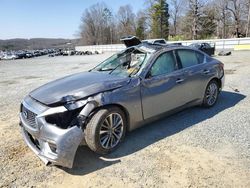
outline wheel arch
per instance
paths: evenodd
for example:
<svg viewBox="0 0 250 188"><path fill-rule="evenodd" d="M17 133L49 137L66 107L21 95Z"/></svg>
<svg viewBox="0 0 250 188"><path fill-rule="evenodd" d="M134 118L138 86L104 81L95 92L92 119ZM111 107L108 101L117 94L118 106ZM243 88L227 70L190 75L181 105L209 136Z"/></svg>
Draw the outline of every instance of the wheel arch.
<svg viewBox="0 0 250 188"><path fill-rule="evenodd" d="M220 90L222 89L222 83L221 79L220 79L216 77L215 77L211 79L210 79L208 83L207 84L214 80L215 81L217 82Z"/></svg>

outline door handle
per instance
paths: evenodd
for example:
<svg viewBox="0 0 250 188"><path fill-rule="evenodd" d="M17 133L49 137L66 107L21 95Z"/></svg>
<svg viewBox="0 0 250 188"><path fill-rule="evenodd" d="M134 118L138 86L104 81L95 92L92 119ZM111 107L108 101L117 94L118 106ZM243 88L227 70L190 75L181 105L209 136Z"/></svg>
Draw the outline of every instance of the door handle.
<svg viewBox="0 0 250 188"><path fill-rule="evenodd" d="M177 78L176 83L180 83L184 81L184 79L178 79Z"/></svg>
<svg viewBox="0 0 250 188"><path fill-rule="evenodd" d="M210 70L205 70L207 69L203 70L203 73L206 74L210 73Z"/></svg>

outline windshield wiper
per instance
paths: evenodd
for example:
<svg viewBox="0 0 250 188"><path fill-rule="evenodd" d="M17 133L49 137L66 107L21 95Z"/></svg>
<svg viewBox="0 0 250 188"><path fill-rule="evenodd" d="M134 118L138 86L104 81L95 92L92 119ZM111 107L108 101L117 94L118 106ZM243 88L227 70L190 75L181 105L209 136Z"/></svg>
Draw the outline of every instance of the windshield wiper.
<svg viewBox="0 0 250 188"><path fill-rule="evenodd" d="M128 62L124 62L119 64L109 72L109 74L113 73L117 68L121 66L125 66L130 65L130 64L129 60Z"/></svg>
<svg viewBox="0 0 250 188"><path fill-rule="evenodd" d="M100 68L102 69L98 69L98 71L111 71L115 68L108 68L104 69Z"/></svg>

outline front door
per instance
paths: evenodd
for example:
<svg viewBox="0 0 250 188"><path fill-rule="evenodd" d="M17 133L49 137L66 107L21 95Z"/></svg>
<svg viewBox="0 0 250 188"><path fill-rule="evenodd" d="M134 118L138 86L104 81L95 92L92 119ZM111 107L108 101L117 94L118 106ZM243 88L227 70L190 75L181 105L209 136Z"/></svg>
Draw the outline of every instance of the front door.
<svg viewBox="0 0 250 188"><path fill-rule="evenodd" d="M144 118L145 119L155 116L168 111L185 104L186 99L182 88L184 79L183 78L183 74L181 70L179 70L172 50L161 54L158 57L152 65L146 78L141 81L141 88L142 106Z"/></svg>

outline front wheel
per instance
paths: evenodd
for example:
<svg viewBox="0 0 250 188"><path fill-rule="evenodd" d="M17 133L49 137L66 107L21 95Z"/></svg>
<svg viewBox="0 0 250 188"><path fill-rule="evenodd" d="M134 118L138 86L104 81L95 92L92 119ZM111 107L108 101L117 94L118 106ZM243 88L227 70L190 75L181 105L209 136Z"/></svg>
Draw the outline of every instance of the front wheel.
<svg viewBox="0 0 250 188"><path fill-rule="evenodd" d="M125 135L126 129L126 118L123 112L120 108L116 107L106 107L108 108L103 108L97 111L92 117L88 123L85 130L85 139L87 144L90 148L92 150L97 153L102 154L106 154L112 151L117 148L120 143L123 139Z"/></svg>
<svg viewBox="0 0 250 188"><path fill-rule="evenodd" d="M206 89L203 101L203 106L206 107L210 107L214 106L217 101L219 92L219 87L217 81L213 80L209 82L206 88Z"/></svg>

